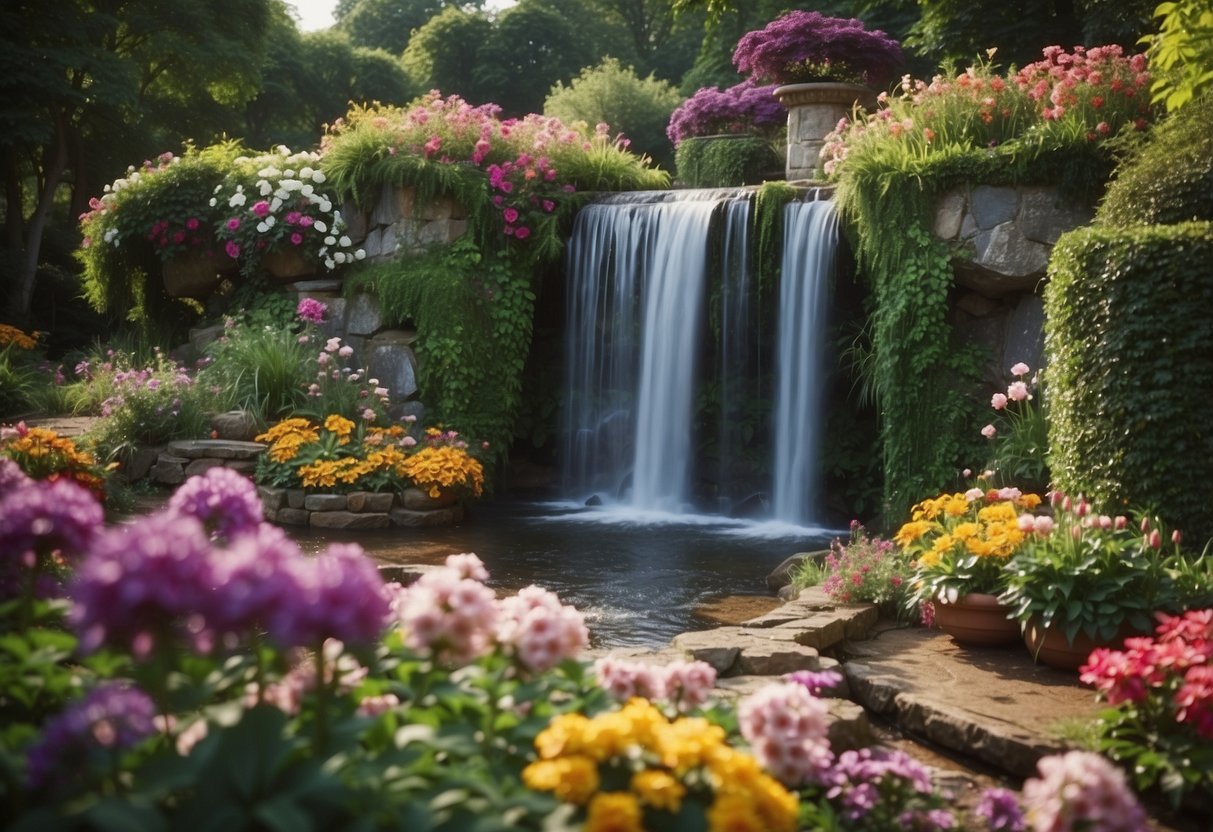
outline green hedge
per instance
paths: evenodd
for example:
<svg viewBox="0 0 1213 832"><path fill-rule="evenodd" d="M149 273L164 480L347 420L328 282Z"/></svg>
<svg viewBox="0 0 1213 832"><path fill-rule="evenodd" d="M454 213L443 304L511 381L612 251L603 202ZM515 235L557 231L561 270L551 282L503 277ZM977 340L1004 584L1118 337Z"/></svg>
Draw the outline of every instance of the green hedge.
<svg viewBox="0 0 1213 832"><path fill-rule="evenodd" d="M1098 223L1110 225L1159 224L1213 220L1213 97L1206 97L1203 101L1183 109L1179 115L1173 115L1155 128L1148 142L1139 148L1119 169L1115 180L1111 183L1097 216Z"/></svg>
<svg viewBox="0 0 1213 832"><path fill-rule="evenodd" d="M675 153L678 183L692 187L727 187L757 184L768 178L781 178L784 164L772 141L762 137L745 135L688 138L680 143Z"/></svg>
<svg viewBox="0 0 1213 832"><path fill-rule="evenodd" d="M1166 226L1146 226L1123 229L1085 228L1064 235L1054 249L1045 299L1052 466L1055 484L1068 493L1084 493L1109 512L1131 508L1155 510L1169 524L1181 528L1194 543L1213 536L1213 479L1205 468L1213 456L1213 425L1208 401L1213 379L1213 223L1203 222Z"/></svg>

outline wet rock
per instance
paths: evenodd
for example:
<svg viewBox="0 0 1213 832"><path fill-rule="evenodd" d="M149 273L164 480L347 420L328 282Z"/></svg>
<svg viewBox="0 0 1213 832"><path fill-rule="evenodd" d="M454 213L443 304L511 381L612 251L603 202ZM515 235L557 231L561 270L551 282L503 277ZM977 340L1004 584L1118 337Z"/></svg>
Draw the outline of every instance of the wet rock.
<svg viewBox="0 0 1213 832"><path fill-rule="evenodd" d="M344 530L358 530L386 528L391 525L391 521L386 513L357 513L340 510L338 511L311 511L308 523L311 527Z"/></svg>
<svg viewBox="0 0 1213 832"><path fill-rule="evenodd" d="M309 519L312 513L302 509L286 507L278 510L275 517L276 522L281 524L305 526L309 524Z"/></svg>
<svg viewBox="0 0 1213 832"><path fill-rule="evenodd" d="M353 512L369 512L386 513L391 509L394 499L394 495L390 493L356 492L346 496L346 510Z"/></svg>
<svg viewBox="0 0 1213 832"><path fill-rule="evenodd" d="M584 504L587 507L600 507L604 504L601 496L596 494L589 497Z"/></svg>
<svg viewBox="0 0 1213 832"><path fill-rule="evenodd" d="M318 511L322 512L333 511L345 511L347 503L346 495L332 494L309 494L304 497L303 508L309 511Z"/></svg>
<svg viewBox="0 0 1213 832"><path fill-rule="evenodd" d="M415 511L403 508L394 508L389 514L392 525L402 527L429 527L455 525L463 520L463 508L459 505L454 505L448 508L426 511Z"/></svg>
<svg viewBox="0 0 1213 832"><path fill-rule="evenodd" d="M828 549L819 551L796 553L787 558L768 574L765 580L767 589L772 592L778 592L781 588L790 584L792 575L797 571L806 560L814 560L820 563L828 553Z"/></svg>
<svg viewBox="0 0 1213 832"><path fill-rule="evenodd" d="M192 460L185 467L183 473L186 479L204 474L210 469L224 467L224 461L216 458L201 458Z"/></svg>
<svg viewBox="0 0 1213 832"><path fill-rule="evenodd" d="M246 459L255 460L267 447L257 442L236 441L217 439L209 440L180 440L169 443L168 451L178 456L194 459L210 458L219 459Z"/></svg>

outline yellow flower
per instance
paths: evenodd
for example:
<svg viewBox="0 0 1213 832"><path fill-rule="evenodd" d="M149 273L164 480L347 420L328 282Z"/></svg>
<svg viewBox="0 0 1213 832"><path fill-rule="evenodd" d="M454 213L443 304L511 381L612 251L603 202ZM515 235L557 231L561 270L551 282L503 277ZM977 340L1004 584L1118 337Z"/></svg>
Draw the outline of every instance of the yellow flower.
<svg viewBox="0 0 1213 832"><path fill-rule="evenodd" d="M292 418L278 422L264 433L255 437L255 442L272 443L285 436L296 433L304 435L311 433L314 437L308 441L313 441L317 438L309 420L302 418Z"/></svg>
<svg viewBox="0 0 1213 832"><path fill-rule="evenodd" d="M969 509L969 502L964 494L957 493L949 496L946 500L943 507L944 512L950 517L961 517L968 513Z"/></svg>
<svg viewBox="0 0 1213 832"><path fill-rule="evenodd" d="M723 744L725 737L724 730L702 718L683 718L667 726L659 735L656 750L663 765L680 774L706 763L716 748Z"/></svg>
<svg viewBox="0 0 1213 832"><path fill-rule="evenodd" d="M635 796L626 792L612 792L597 794L589 804L585 827L586 832L644 832L642 821L642 810Z"/></svg>
<svg viewBox="0 0 1213 832"><path fill-rule="evenodd" d="M324 428L330 432L346 439L353 430L355 426L354 422L339 415L334 414L329 416L325 419Z"/></svg>
<svg viewBox="0 0 1213 832"><path fill-rule="evenodd" d="M1042 498L1038 495L1034 493L1027 493L1021 495L1016 501L1018 506L1028 511L1032 511L1041 504Z"/></svg>
<svg viewBox="0 0 1213 832"><path fill-rule="evenodd" d="M599 777L595 761L583 755L574 755L550 760L539 760L527 766L522 773L523 782L527 787L537 791L549 791L563 801L580 805L584 804L599 787Z"/></svg>
<svg viewBox="0 0 1213 832"><path fill-rule="evenodd" d="M549 724L536 738L535 743L536 749L542 759L551 759L565 753L579 753L583 747L583 737L590 720L580 713L570 713L557 716Z"/></svg>
<svg viewBox="0 0 1213 832"><path fill-rule="evenodd" d="M480 496L483 489L484 476L481 464L463 449L449 446L425 448L402 461L396 470L399 474L413 481L417 486L426 490L431 497L439 497L442 488L461 487L468 488L474 496Z"/></svg>
<svg viewBox="0 0 1213 832"><path fill-rule="evenodd" d="M643 804L674 813L678 812L686 792L686 787L666 771L651 769L647 769L633 774L630 786L631 790L636 793Z"/></svg>
<svg viewBox="0 0 1213 832"><path fill-rule="evenodd" d="M727 793L718 795L707 811L708 828L709 832L773 832L763 822L752 802L740 794Z"/></svg>
<svg viewBox="0 0 1213 832"><path fill-rule="evenodd" d="M995 522L1008 522L1015 523L1017 519L1017 513L1014 504L1009 501L1004 501L987 505L981 508L978 512L978 519L987 524Z"/></svg>
<svg viewBox="0 0 1213 832"><path fill-rule="evenodd" d="M904 547L921 538L934 524L924 520L918 520L906 523L899 530L895 536L894 540L899 546Z"/></svg>
<svg viewBox="0 0 1213 832"><path fill-rule="evenodd" d="M21 330L6 324L0 324L0 347L11 345L23 350L31 350L36 347L37 333L33 333L29 336Z"/></svg>
<svg viewBox="0 0 1213 832"><path fill-rule="evenodd" d="M952 536L958 541L967 541L981 534L983 528L977 523L969 521L958 524L952 531Z"/></svg>

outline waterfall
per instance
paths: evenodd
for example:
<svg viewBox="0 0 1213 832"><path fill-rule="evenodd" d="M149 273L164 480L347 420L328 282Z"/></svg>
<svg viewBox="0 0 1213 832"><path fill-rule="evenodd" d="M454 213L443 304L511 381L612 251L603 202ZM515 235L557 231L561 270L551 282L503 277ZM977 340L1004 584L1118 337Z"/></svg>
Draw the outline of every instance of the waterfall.
<svg viewBox="0 0 1213 832"><path fill-rule="evenodd" d="M837 245L837 218L831 201L792 202L785 207L779 314L777 327L776 392L774 405L773 490L773 518L797 525L809 525L816 513L819 441L822 426L821 401L823 375L822 358L827 300L832 279Z"/></svg>
<svg viewBox="0 0 1213 832"><path fill-rule="evenodd" d="M726 204L720 282L720 333L718 375L720 409L717 446L717 502L723 512L729 512L736 500L743 496L734 489L735 471L743 442L742 426L747 414L747 400L760 392L752 376L750 360L755 351L758 327L751 298L751 279L749 233L752 205L748 199L735 199Z"/></svg>

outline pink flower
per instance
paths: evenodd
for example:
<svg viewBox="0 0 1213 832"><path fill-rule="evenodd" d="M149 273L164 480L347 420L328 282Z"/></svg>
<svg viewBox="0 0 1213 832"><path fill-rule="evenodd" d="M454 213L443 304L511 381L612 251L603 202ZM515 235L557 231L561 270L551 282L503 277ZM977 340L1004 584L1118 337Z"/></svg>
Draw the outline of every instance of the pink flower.
<svg viewBox="0 0 1213 832"><path fill-rule="evenodd" d="M530 236L530 229L525 226L519 226L514 232L515 237L520 240L525 239Z"/></svg>
<svg viewBox="0 0 1213 832"><path fill-rule="evenodd" d="M285 221L288 225L293 225L298 223L302 217L301 211L291 211L286 214Z"/></svg>
<svg viewBox="0 0 1213 832"><path fill-rule="evenodd" d="M241 251L239 245L230 240L225 243L225 251L228 256L233 259L239 259Z"/></svg>
<svg viewBox="0 0 1213 832"><path fill-rule="evenodd" d="M507 207L503 212L503 217L507 223L512 224L517 221L519 215L517 210L512 207Z"/></svg>
<svg viewBox="0 0 1213 832"><path fill-rule="evenodd" d="M992 396L991 405L995 410L1003 410L1006 406L1008 402L1008 397L1002 393L996 393Z"/></svg>
<svg viewBox="0 0 1213 832"><path fill-rule="evenodd" d="M1032 397L1026 383L1022 381L1016 381L1009 385L1007 391L1007 397L1012 400L1017 402L1031 399Z"/></svg>
<svg viewBox="0 0 1213 832"><path fill-rule="evenodd" d="M192 217L187 220L185 225L188 230L197 230L200 225L199 219Z"/></svg>
<svg viewBox="0 0 1213 832"><path fill-rule="evenodd" d="M1052 532L1054 527L1054 521L1052 517L1044 515L1035 517L1034 522L1034 532L1039 535L1046 536Z"/></svg>
<svg viewBox="0 0 1213 832"><path fill-rule="evenodd" d="M234 231L238 229L241 223L239 218L233 217L226 221L226 228L231 231Z"/></svg>
<svg viewBox="0 0 1213 832"><path fill-rule="evenodd" d="M582 615L575 607L563 605L555 594L536 586L529 586L519 591L517 595L503 600L500 605L501 613L496 634L497 641L504 647L511 650L521 665L531 672L542 673L554 667L566 659L574 658L588 645L589 635Z"/></svg>
<svg viewBox="0 0 1213 832"><path fill-rule="evenodd" d="M988 439L992 439L996 435L997 431L996 427L992 424L988 424L981 429L981 434Z"/></svg>
<svg viewBox="0 0 1213 832"><path fill-rule="evenodd" d="M263 218L268 215L270 211L270 207L268 202L264 200L260 200L252 206L252 210L253 214L260 218Z"/></svg>
<svg viewBox="0 0 1213 832"><path fill-rule="evenodd" d="M741 701L738 707L738 720L741 733L749 743L757 761L775 777L787 785L796 786L817 780L832 758L827 735L827 707L823 701L812 695L806 687L798 683L787 682L767 685Z"/></svg>
<svg viewBox="0 0 1213 832"><path fill-rule="evenodd" d="M1104 832L1137 832L1147 827L1145 814L1126 782L1124 773L1098 754L1081 751L1072 751L1062 755L1043 757L1038 763L1039 776L1025 781L1022 791L1025 813L1034 830L1065 832L1081 829L1098 829Z"/></svg>
<svg viewBox="0 0 1213 832"><path fill-rule="evenodd" d="M298 246L302 244L303 238L301 234L297 232L293 232L290 236L290 240L293 245Z"/></svg>

